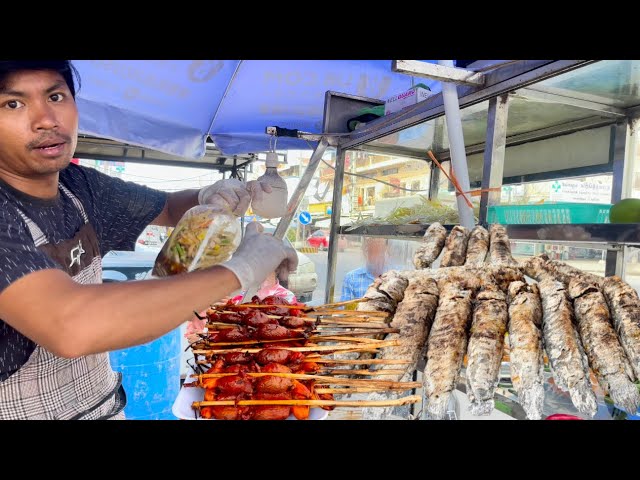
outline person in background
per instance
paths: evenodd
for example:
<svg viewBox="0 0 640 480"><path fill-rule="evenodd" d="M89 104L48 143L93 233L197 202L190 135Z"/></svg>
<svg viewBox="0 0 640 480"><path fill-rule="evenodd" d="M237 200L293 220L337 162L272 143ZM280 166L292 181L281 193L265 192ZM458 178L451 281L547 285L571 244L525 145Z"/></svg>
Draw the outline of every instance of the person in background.
<svg viewBox="0 0 640 480"><path fill-rule="evenodd" d="M380 275L391 268L388 265L388 240L381 238L373 238L369 237L364 239L362 249L365 260L365 266L347 272L343 281L340 301L346 301L363 297L370 284Z"/></svg>
<svg viewBox="0 0 640 480"><path fill-rule="evenodd" d="M244 214L251 202L270 190L257 183L223 180L202 188L168 193L109 176L94 169L71 163L77 145L79 116L76 101L77 72L68 60L0 60L0 419L123 419L126 400L121 374L112 371L108 352L150 342L185 323L197 311L236 291L260 285L274 269L283 280L297 267L297 252L271 236L258 223L250 223L234 256L222 265L160 279L101 284L101 257L110 250L134 250L136 239L149 224L173 227L187 210L199 204L222 204L239 216Z"/></svg>

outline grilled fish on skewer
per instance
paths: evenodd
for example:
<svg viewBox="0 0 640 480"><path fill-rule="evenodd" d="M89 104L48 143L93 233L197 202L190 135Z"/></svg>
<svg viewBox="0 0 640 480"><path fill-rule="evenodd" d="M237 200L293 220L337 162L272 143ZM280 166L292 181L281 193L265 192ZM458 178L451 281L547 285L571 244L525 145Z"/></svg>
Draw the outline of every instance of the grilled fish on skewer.
<svg viewBox="0 0 640 480"><path fill-rule="evenodd" d="M408 284L407 278L395 271L388 271L377 278L368 288L364 295L365 301L358 303L357 311L385 311L390 313L394 312L398 302L402 300L406 288Z"/></svg>
<svg viewBox="0 0 640 480"><path fill-rule="evenodd" d="M597 410L596 398L591 386L587 359L577 332L574 326L574 313L564 285L551 277L545 276L539 283L543 309L543 336L544 346L550 362L556 384L562 389L569 392L573 404L581 412L593 417Z"/></svg>
<svg viewBox="0 0 640 480"><path fill-rule="evenodd" d="M546 254L541 254L523 261L519 264L526 275L537 280L540 280L541 275L547 274L568 286L569 282L574 278L579 278L588 283L594 283L602 288L603 286L604 278L602 277L584 272L561 261L550 260Z"/></svg>
<svg viewBox="0 0 640 480"><path fill-rule="evenodd" d="M454 226L446 240L441 263L441 267L461 266L465 263L467 247L469 238L469 231L466 227L460 226Z"/></svg>
<svg viewBox="0 0 640 480"><path fill-rule="evenodd" d="M504 339L508 318L508 308L505 295L496 285L486 284L476 297L467 351L468 364L466 370L467 395L471 403L469 410L474 415L488 415L494 410L494 392L498 382L500 367L503 353Z"/></svg>
<svg viewBox="0 0 640 480"><path fill-rule="evenodd" d="M510 356L511 379L521 404L529 420L539 420L542 416L544 397L544 361L542 339L542 309L538 286L534 284L529 285L521 281L511 282L509 289L509 322L508 326L510 347Z"/></svg>
<svg viewBox="0 0 640 480"><path fill-rule="evenodd" d="M423 237L422 244L416 251L414 255L413 262L416 269L425 269L430 267L440 254L444 246L447 235L446 229L439 222L433 222L426 231Z"/></svg>
<svg viewBox="0 0 640 480"><path fill-rule="evenodd" d="M640 380L640 300L636 291L627 283L617 276L611 276L604 279L604 292L611 314L617 335L635 374L636 378Z"/></svg>
<svg viewBox="0 0 640 480"><path fill-rule="evenodd" d="M514 281L524 281L524 277L520 269L513 267L487 265L474 267L464 266L442 268L430 270L402 271L402 275L408 278L419 276L427 278L432 278L439 283L446 280L453 281L462 281L467 289L478 290L484 283L496 283L501 290L506 293L508 289L509 284Z"/></svg>
<svg viewBox="0 0 640 480"><path fill-rule="evenodd" d="M610 315L603 293L595 284L590 284L579 279L573 279L569 286L569 293L573 300L578 329L589 363L601 386L608 391L615 404L621 406L631 414L635 413L640 403L640 394L633 382L635 376L612 326Z"/></svg>
<svg viewBox="0 0 640 480"><path fill-rule="evenodd" d="M424 373L424 383L425 393L428 398L427 411L430 417L436 419L444 419L451 393L454 389L467 347L467 330L472 311L472 291L461 288L459 284L453 283L437 283L440 292L438 306L427 344L427 361Z"/></svg>
<svg viewBox="0 0 640 480"><path fill-rule="evenodd" d="M471 230L471 231L467 248L465 266L481 265L484 264L489 248L489 233L483 226L478 225Z"/></svg>
<svg viewBox="0 0 640 480"><path fill-rule="evenodd" d="M400 328L400 333L387 335L387 339L397 339L401 342L399 346L386 348L379 354L377 358L388 360L408 360L411 362L402 368L405 373L393 376L385 376L385 379L400 381L409 381L415 369L425 344L438 304L438 290L436 282L432 279L426 278L415 278L410 280L402 302L398 304L396 312L391 324L395 328ZM391 414L393 407L367 408L363 411L363 419L381 419ZM382 400L397 397L393 392L373 393L369 395L368 400ZM397 369L400 367L393 365L382 365L381 370Z"/></svg>
<svg viewBox="0 0 640 480"><path fill-rule="evenodd" d="M493 265L518 266L518 262L512 257L509 239L504 226L497 224L492 224L489 229L490 239L489 256L488 254L489 262Z"/></svg>

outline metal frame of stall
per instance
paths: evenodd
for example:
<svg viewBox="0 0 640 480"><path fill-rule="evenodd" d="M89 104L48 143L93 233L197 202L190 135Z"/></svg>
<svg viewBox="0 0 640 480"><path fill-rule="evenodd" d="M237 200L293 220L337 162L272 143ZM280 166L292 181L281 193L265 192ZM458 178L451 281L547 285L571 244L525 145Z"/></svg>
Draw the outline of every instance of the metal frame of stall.
<svg viewBox="0 0 640 480"><path fill-rule="evenodd" d="M605 98L536 85L545 80L600 62L592 60L524 60L508 62L484 73L482 82L462 76L455 79L461 111L488 100L487 123L485 142L465 146L467 154L480 153L484 154L481 189L500 187L508 182L533 181L610 172L613 177L611 204L621 199L629 184L630 152L636 152L633 131L640 112L640 107L622 108ZM340 223L345 151L365 147L368 152L377 150L366 145L370 142L444 115L443 94L438 94L413 106L368 123L362 130L347 132L345 120L364 106L381 105L381 100L326 92L323 131L326 135L319 143L289 204L287 215L281 219L277 229L278 235L284 235L327 146L337 147L333 194L327 279L325 298L329 303L334 297L338 234L394 237L421 236L429 225L419 225L410 230L389 225L352 228L347 233ZM542 173L521 178L503 179L505 152L508 147L604 126L611 127L611 158L608 164ZM624 245L640 245L640 225L582 224L578 225L563 225L561 229L552 229L553 225L507 225L510 239L544 243L563 243L607 250L605 275L622 274ZM596 116L507 137L507 122L511 100L523 97L575 107L593 112ZM500 192L490 191L481 195L479 223L487 225L487 207L500 204ZM394 70L421 76L420 62L395 61ZM429 198L435 198L438 183L437 170L432 168ZM385 147L382 153L401 156L412 156L403 148ZM585 241L572 240L577 229ZM447 160L447 151L439 153L440 160Z"/></svg>

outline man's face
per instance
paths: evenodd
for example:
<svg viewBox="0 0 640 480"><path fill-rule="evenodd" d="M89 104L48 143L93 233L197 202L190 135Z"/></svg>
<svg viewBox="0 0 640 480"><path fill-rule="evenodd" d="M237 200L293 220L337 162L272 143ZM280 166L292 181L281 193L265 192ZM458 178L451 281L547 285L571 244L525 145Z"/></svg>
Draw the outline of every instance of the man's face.
<svg viewBox="0 0 640 480"><path fill-rule="evenodd" d="M384 266L386 258L386 246L384 241L378 241L374 240L365 244L364 249L364 254L368 271L376 276L383 273Z"/></svg>
<svg viewBox="0 0 640 480"><path fill-rule="evenodd" d="M56 72L44 70L42 71L23 71L14 73L8 76L4 86L0 90L0 171L13 175L25 177L47 175L57 172L68 166L77 144L78 114L76 104L63 77Z"/></svg>

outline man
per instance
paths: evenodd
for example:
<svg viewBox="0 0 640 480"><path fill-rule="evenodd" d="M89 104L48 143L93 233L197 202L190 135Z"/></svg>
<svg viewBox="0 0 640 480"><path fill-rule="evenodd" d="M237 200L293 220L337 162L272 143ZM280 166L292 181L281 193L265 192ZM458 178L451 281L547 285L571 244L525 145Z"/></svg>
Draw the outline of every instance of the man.
<svg viewBox="0 0 640 480"><path fill-rule="evenodd" d="M201 189L168 194L111 177L70 162L77 144L78 113L75 101L74 69L68 61L0 61L0 320L0 419L122 419L125 399L120 376L111 370L107 352L149 342L178 327L196 312L239 289L259 284L275 269L283 279L297 266L297 253L272 236L261 233L258 224L249 224L244 238L231 260L212 268L161 279L101 285L101 256L110 250L133 250L136 239L148 224L174 226L186 210L200 203L226 204L237 216L243 214L252 198L260 198L262 186L226 180Z"/></svg>
<svg viewBox="0 0 640 480"><path fill-rule="evenodd" d="M350 271L344 276L340 301L345 301L363 297L368 287L376 278L387 270L386 266L388 258L387 240L379 238L365 238L362 245L363 253L366 262L365 266Z"/></svg>

